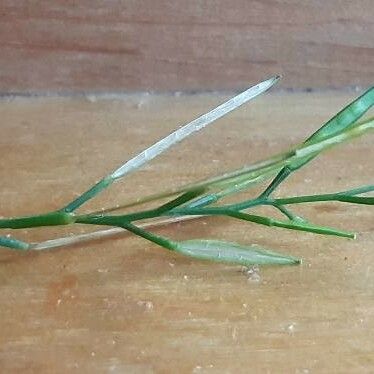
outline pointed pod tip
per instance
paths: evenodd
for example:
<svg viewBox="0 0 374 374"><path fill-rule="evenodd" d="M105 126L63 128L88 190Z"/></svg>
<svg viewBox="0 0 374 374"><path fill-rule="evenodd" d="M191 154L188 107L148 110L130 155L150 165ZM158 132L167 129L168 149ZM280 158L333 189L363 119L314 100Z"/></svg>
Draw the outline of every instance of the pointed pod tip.
<svg viewBox="0 0 374 374"><path fill-rule="evenodd" d="M279 74L277 74L270 77L270 78L264 81L263 80L263 84L265 82L272 84L270 85L274 85L283 77Z"/></svg>
<svg viewBox="0 0 374 374"><path fill-rule="evenodd" d="M279 260L278 264L283 265L292 265L290 266L296 265L294 266L303 264L302 263L302 259L290 256L286 256L280 259Z"/></svg>
<svg viewBox="0 0 374 374"><path fill-rule="evenodd" d="M302 259L290 256L286 256L284 257L283 257L279 263L279 264L288 265L301 265L302 263Z"/></svg>
<svg viewBox="0 0 374 374"><path fill-rule="evenodd" d="M271 87L272 87L278 83L278 81L283 77L279 74L277 74L270 77L270 78L262 82L262 84L266 84L270 86L266 89L269 89Z"/></svg>
<svg viewBox="0 0 374 374"><path fill-rule="evenodd" d="M345 232L343 230L341 236L344 237L351 239L354 239L352 240L356 239L357 235L356 233L350 232Z"/></svg>
<svg viewBox="0 0 374 374"><path fill-rule="evenodd" d="M267 80L265 80L269 82L269 81L273 84L271 85L275 85L282 77L280 74L276 74L272 76Z"/></svg>

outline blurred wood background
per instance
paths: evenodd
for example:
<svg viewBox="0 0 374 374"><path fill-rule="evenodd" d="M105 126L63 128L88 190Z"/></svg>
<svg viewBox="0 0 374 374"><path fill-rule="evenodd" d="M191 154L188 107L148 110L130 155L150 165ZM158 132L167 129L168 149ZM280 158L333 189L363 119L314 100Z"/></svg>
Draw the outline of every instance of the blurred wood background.
<svg viewBox="0 0 374 374"><path fill-rule="evenodd" d="M239 89L251 82L275 73L284 73L283 88L305 88L367 86L371 84L374 76L374 45L373 0L318 0L310 1L288 0L279 1L275 0L260 1L238 0L229 2L221 0L210 1L116 0L101 1L93 0L68 1L56 0L0 0L0 93L24 93L153 90L158 91Z"/></svg>
<svg viewBox="0 0 374 374"><path fill-rule="evenodd" d="M266 94L157 160L87 205L93 210L233 169L263 158L301 141L358 94L343 88L370 86L374 79L374 0L203 0L76 0L0 0L0 177L0 215L9 217L57 209L125 160L187 121L219 104L228 96L220 92L198 93L202 91L239 90L278 72L285 76L279 87L297 91ZM157 229L161 234L175 239L212 238L248 244L254 243L303 258L303 264L296 267L265 267L244 272L238 267L195 261L161 249L135 237L117 237L60 250L22 254L0 249L0 373L63 373L76 370L82 373L374 373L374 271L374 225L372 207L335 203L295 207L296 211L316 223L358 232L356 241L260 227L222 218L201 220ZM278 192L282 196L330 192L369 184L374 174L373 137L364 137L322 156L287 181ZM83 226L66 226L8 232L23 240L36 241L90 230ZM187 91L196 95L150 95L146 92ZM43 97L7 98L11 95L39 94ZM70 97L45 97L49 93L62 93ZM308 94L297 90L322 89ZM140 91L128 96L115 93Z"/></svg>

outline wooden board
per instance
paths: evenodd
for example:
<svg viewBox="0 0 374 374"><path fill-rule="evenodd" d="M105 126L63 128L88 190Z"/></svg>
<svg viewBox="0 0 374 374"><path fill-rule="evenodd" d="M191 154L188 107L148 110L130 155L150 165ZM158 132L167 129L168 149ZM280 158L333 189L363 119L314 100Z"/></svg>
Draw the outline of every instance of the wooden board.
<svg viewBox="0 0 374 374"><path fill-rule="evenodd" d="M0 253L0 367L2 372L59 373L75 370L84 373L108 372L123 373L246 373L251 372L286 373L368 373L374 371L374 271L374 228L373 211L370 207L320 203L296 210L315 222L358 232L358 239L350 240L267 228L227 219L205 219L156 230L166 236L177 238L217 238L244 243L256 243L304 258L301 266L263 268L249 277L239 267L194 261L166 251L140 239L127 235L74 247L39 253L17 253L2 249ZM0 105L1 129L0 196L2 216L29 214L59 208L100 177L153 141L222 101L223 95L174 96L131 95L117 98L50 98L1 100ZM192 138L113 188L86 209L101 208L147 193L201 178L252 162L300 141L354 97L354 93L327 92L323 94L282 94L265 95ZM341 190L370 183L374 174L372 135L331 151L291 178L279 191L280 196ZM11 234L32 241L88 230L83 226L75 228L61 228L25 230Z"/></svg>
<svg viewBox="0 0 374 374"><path fill-rule="evenodd" d="M0 5L0 93L14 92L18 93L153 90L157 91L239 89L262 77L279 73L285 76L283 88L303 88L365 86L372 84L374 75L373 0L257 1L239 0L232 2L222 1L156 1L152 0L136 1L121 0L101 1L23 1L1 0Z"/></svg>

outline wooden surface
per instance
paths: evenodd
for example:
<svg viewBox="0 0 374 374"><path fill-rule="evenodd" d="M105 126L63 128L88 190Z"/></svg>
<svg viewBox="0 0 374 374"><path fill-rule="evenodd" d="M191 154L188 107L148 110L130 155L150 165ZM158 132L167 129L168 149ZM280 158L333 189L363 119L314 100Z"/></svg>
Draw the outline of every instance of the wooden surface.
<svg viewBox="0 0 374 374"><path fill-rule="evenodd" d="M258 77L280 73L286 76L282 87L299 88L365 86L372 84L374 73L374 26L372 21L374 13L373 0L316 0L312 1L286 0L254 1L250 0L222 1L180 0L176 1L150 0L138 1L122 0L100 1L84 0L76 1L46 0L26 1L1 0L0 5L0 92L56 92L155 90L159 91L180 90L209 90L241 88Z"/></svg>
<svg viewBox="0 0 374 374"><path fill-rule="evenodd" d="M67 372L94 373L250 373L372 373L374 369L374 245L373 210L368 207L334 203L321 203L296 210L314 222L357 231L358 239L350 240L267 228L225 219L204 219L157 230L165 235L176 238L218 238L245 243L256 243L304 258L301 266L260 268L258 274L246 275L239 267L194 261L166 251L141 239L127 236L49 252L21 254L2 249L0 253L0 372L57 373ZM50 98L2 100L0 104L1 132L0 190L1 216L35 213L59 208L100 177L153 141L222 101L224 97L219 95L177 96L130 95L119 98ZM218 173L265 157L303 139L357 94L328 92L323 94L282 94L265 95L187 141L107 192L87 209L113 205L126 199ZM334 191L371 183L374 172L372 135L331 151L291 178L279 191L279 196ZM25 230L15 233L18 237L34 241L87 230L82 227Z"/></svg>

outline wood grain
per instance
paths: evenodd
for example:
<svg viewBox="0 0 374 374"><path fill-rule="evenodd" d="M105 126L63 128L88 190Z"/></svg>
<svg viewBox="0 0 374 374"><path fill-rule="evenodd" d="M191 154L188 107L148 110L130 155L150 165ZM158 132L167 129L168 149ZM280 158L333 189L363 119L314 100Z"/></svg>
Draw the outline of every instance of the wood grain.
<svg viewBox="0 0 374 374"><path fill-rule="evenodd" d="M61 92L154 90L158 91L240 89L267 76L280 73L285 76L283 88L303 88L365 86L372 84L374 75L374 43L373 0L317 0L313 1L285 0L250 1L246 0L226 1L179 0L175 1L151 0L70 1L52 0L25 1L1 0L0 5L0 92L30 93Z"/></svg>
<svg viewBox="0 0 374 374"><path fill-rule="evenodd" d="M334 203L311 205L297 211L317 223L353 230L359 233L356 241L266 228L247 223L217 218L185 223L157 230L165 235L176 238L218 238L244 243L255 243L304 258L302 266L260 268L258 277L249 277L237 267L196 261L173 254L137 238L124 235L114 239L46 252L21 254L2 249L0 253L0 368L3 373L62 373L76 370L82 373L246 373L250 372L285 373L369 373L374 371L374 308L374 229L373 210L368 207ZM9 216L57 209L140 149L223 100L222 95L172 96L130 95L122 98L52 98L1 100L0 105L2 128L0 140L1 215ZM96 209L147 193L219 173L265 157L303 139L351 99L353 95L331 92L323 94L279 94L267 95L238 110L122 182L117 184L88 208ZM372 135L331 151L289 179L278 193L284 196L305 193L329 192L370 183L374 174ZM84 227L68 228L35 229L11 234L32 241L88 230Z"/></svg>

